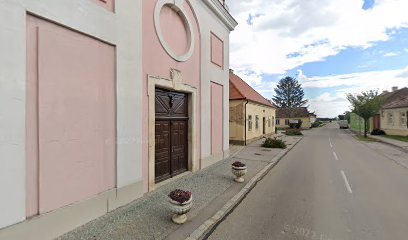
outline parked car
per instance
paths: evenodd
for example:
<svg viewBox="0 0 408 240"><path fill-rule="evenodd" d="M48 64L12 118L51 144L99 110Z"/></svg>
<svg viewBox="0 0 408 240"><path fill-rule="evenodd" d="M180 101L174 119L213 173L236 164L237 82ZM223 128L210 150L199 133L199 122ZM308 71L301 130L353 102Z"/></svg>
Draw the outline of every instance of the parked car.
<svg viewBox="0 0 408 240"><path fill-rule="evenodd" d="M346 120L339 120L338 122L340 129L348 129L349 127L348 121Z"/></svg>

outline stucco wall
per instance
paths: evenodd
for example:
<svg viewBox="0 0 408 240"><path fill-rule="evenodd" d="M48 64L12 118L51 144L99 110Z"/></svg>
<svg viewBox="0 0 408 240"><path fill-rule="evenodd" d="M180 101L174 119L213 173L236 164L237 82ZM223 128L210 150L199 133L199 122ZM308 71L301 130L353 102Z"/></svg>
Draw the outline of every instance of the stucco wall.
<svg viewBox="0 0 408 240"><path fill-rule="evenodd" d="M279 124L276 125L276 127L281 128L287 128L290 126L285 124L286 120L298 120L300 119L302 122L301 128L303 129L307 129L311 127L311 125L310 118L283 118L279 118Z"/></svg>
<svg viewBox="0 0 408 240"><path fill-rule="evenodd" d="M222 153L223 149L223 120L224 110L222 102L223 102L223 86L215 83L211 83L211 155Z"/></svg>
<svg viewBox="0 0 408 240"><path fill-rule="evenodd" d="M7 193L7 198L0 198L0 228L16 223L25 219L26 211L25 205L26 201L25 185L26 175L25 137L26 99L26 21L28 12L99 39L116 47L116 60L117 64L116 75L117 115L117 136L118 140L117 153L117 185L121 187L138 182L141 178L141 124L140 120L141 94L134 89L142 89L137 77L141 75L141 10L140 1L117 1L115 10L116 14L105 9L88 0L43 0L39 1L25 0L2 0L0 4L0 43L0 98L0 147L1 164L0 173L0 188ZM134 192L135 197L141 194Z"/></svg>
<svg viewBox="0 0 408 240"><path fill-rule="evenodd" d="M195 11L200 29L201 47L200 61L201 61L200 85L201 103L201 135L200 139L201 143L201 158L203 159L211 156L211 107L210 103L211 96L210 85L212 81L223 86L223 104L224 113L223 120L223 142L222 147L223 151L229 150L229 86L229 35L230 31L222 22L214 12L202 1L190 1ZM211 33L215 34L223 43L223 69L211 62Z"/></svg>
<svg viewBox="0 0 408 240"><path fill-rule="evenodd" d="M408 108L400 108L396 109L386 109L382 110L381 117L381 129L385 131L387 135L395 135L408 136L407 117L408 112ZM389 122L389 114L393 114L392 122ZM401 114L405 114L405 118L403 118Z"/></svg>
<svg viewBox="0 0 408 240"><path fill-rule="evenodd" d="M246 110L247 117L246 122L247 120L247 141L250 141L252 139L258 138L262 136L263 134L263 119L265 116L265 133L266 135L271 134L275 132L275 122L276 121L272 120L276 118L276 109L266 106L258 104L251 102L250 101L247 105L247 112ZM248 119L248 115L252 115L252 130L249 130ZM258 127L257 129L256 127L256 118L257 114L259 118ZM271 123L269 127L268 123L268 119Z"/></svg>
<svg viewBox="0 0 408 240"><path fill-rule="evenodd" d="M229 106L229 114L230 116L229 121L229 125L230 139L232 142L237 141L243 141L244 139L245 125L245 116L244 118L245 112L245 105L246 101L240 100L231 100Z"/></svg>
<svg viewBox="0 0 408 240"><path fill-rule="evenodd" d="M143 117L144 126L143 138L148 139L148 114L147 78L149 75L156 76L166 79L171 79L170 72L171 68L179 70L182 77L182 82L196 88L198 97L194 111L194 116L199 127L197 137L193 142L197 144L196 148L200 155L201 162L207 158L212 157L213 153L213 140L223 138L220 145L223 152L229 148L228 109L228 105L229 91L228 87L229 55L229 30L213 12L203 1L184 1L182 6L186 13L192 24L195 38L195 43L194 50L190 58L185 61L178 61L171 57L160 42L154 24L153 12L158 1L143 1L143 37L144 41L143 54L143 85L143 103L145 107ZM211 82L222 86L223 91L222 100L219 104L223 105L223 115L216 119L222 121L222 129L216 132L212 131L212 117ZM222 57L224 69L211 62L211 33L217 35L224 44L223 53L217 55ZM150 160L148 153L148 140L143 141L144 154L143 155L143 165L144 179L148 180L148 164ZM173 43L176 49L181 49L184 47L176 45L184 42L183 32L182 30L177 34L167 34L168 41ZM170 33L173 33L172 27L179 26L177 18L172 18L173 16L168 16L168 22L161 24L161 28L169 28ZM145 191L148 191L148 185L146 180L145 185ZM202 162L201 166L209 165Z"/></svg>
<svg viewBox="0 0 408 240"><path fill-rule="evenodd" d="M350 120L349 127L355 131L361 134L364 134L364 119L362 118L358 115L354 113L351 113L350 116ZM370 133L373 129L372 128L372 123L373 121L371 117L367 123L368 125L368 130ZM381 124L382 126L382 123Z"/></svg>

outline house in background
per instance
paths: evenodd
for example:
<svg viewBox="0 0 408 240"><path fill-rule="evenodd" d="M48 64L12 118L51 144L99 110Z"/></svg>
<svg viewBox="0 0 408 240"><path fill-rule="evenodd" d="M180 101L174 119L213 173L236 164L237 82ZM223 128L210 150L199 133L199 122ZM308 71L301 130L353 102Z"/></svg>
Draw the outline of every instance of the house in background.
<svg viewBox="0 0 408 240"><path fill-rule="evenodd" d="M317 114L316 116L315 112L311 113L309 113L310 122L311 124L315 123L317 119Z"/></svg>
<svg viewBox="0 0 408 240"><path fill-rule="evenodd" d="M262 137L268 135L275 133L275 125L276 107L256 91L243 80L230 70L229 103L229 116L230 114L229 122L230 126L229 127L230 143L232 144L245 145Z"/></svg>
<svg viewBox="0 0 408 240"><path fill-rule="evenodd" d="M172 181L175 176L187 171L196 171L228 157L229 145L229 34L237 24L222 0L182 1L160 0L34 0L2 0L0 6L0 134L0 188L6 195L0 199L0 239L51 239L132 201L155 189L159 182Z"/></svg>
<svg viewBox="0 0 408 240"><path fill-rule="evenodd" d="M381 112L381 129L388 135L393 135L408 136L408 88L405 88L398 91L391 101L387 101L387 103L383 105Z"/></svg>
<svg viewBox="0 0 408 240"><path fill-rule="evenodd" d="M307 107L299 107L297 108L278 108L276 112L276 127L281 128L290 128L289 124L292 123L298 123L300 120L302 123L301 128L306 129L311 128L311 126L313 118L311 114L308 110Z"/></svg>
<svg viewBox="0 0 408 240"><path fill-rule="evenodd" d="M375 129L380 129L386 132L386 134L393 135L401 135L406 136L406 128L403 119L406 118L406 110L404 115L405 98L408 96L408 88L397 89L399 87L393 87L391 91L385 91L379 95L383 98L383 104L382 108L379 113L373 116L368 122L368 126L369 132ZM364 133L364 121L361 117L354 113L350 113L350 128L362 134Z"/></svg>

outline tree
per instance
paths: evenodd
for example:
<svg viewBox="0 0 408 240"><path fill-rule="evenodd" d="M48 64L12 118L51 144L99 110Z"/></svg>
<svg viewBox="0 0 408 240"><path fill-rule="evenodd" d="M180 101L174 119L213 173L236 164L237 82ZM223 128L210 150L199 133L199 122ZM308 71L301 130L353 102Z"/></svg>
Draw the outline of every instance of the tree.
<svg viewBox="0 0 408 240"><path fill-rule="evenodd" d="M279 107L282 108L291 108L302 107L307 104L308 101L304 99L304 92L302 87L300 83L294 78L288 76L280 80L276 88L274 89L276 94L273 98L274 103Z"/></svg>
<svg viewBox="0 0 408 240"><path fill-rule="evenodd" d="M348 111L347 110L344 114L345 118L346 121L347 119L348 123L350 123L350 117L351 119L350 114L352 114Z"/></svg>
<svg viewBox="0 0 408 240"><path fill-rule="evenodd" d="M368 120L373 116L378 113L378 112L381 108L382 102L383 102L382 97L378 95L378 91L375 91L371 90L369 91L365 91L360 94L355 95L349 94L347 94L347 100L351 103L352 107L352 112L358 115L364 119L364 137L367 138L368 126Z"/></svg>

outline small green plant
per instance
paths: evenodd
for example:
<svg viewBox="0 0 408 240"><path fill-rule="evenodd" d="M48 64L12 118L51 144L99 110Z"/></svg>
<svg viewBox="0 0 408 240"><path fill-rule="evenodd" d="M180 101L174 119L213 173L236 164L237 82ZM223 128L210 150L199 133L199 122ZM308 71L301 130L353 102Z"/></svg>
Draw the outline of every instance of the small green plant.
<svg viewBox="0 0 408 240"><path fill-rule="evenodd" d="M291 136L301 136L303 135L301 131L298 129L286 129L286 135Z"/></svg>
<svg viewBox="0 0 408 240"><path fill-rule="evenodd" d="M322 126L323 124L323 123L319 121L315 121L317 122L312 123L312 128L317 128Z"/></svg>
<svg viewBox="0 0 408 240"><path fill-rule="evenodd" d="M262 147L269 148L280 148L285 149L287 147L285 142L283 140L275 138L266 138L262 145Z"/></svg>

